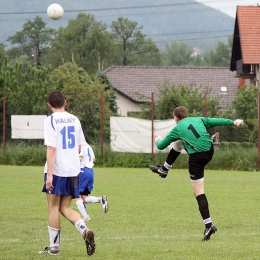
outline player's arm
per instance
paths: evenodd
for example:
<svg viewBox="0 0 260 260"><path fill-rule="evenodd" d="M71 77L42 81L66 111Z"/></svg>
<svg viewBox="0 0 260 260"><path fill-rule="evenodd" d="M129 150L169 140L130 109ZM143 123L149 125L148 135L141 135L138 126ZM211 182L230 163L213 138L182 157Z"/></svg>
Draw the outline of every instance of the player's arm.
<svg viewBox="0 0 260 260"><path fill-rule="evenodd" d="M216 126L230 126L234 125L238 127L242 125L243 125L243 120L239 119L234 120L234 121L230 119L222 118L202 118L203 122L206 127L206 128L210 128Z"/></svg>
<svg viewBox="0 0 260 260"><path fill-rule="evenodd" d="M176 127L172 129L170 133L164 138L161 141L159 137L156 141L156 136L155 139L155 143L158 149L161 150L165 149L168 146L173 142L178 140L179 138L178 139L179 135L178 137L177 125Z"/></svg>
<svg viewBox="0 0 260 260"><path fill-rule="evenodd" d="M222 118L201 118L206 128L211 128L217 126L230 126L234 125L234 121L230 119Z"/></svg>
<svg viewBox="0 0 260 260"><path fill-rule="evenodd" d="M79 154L79 158L80 162L81 162L83 158L83 153L81 149L81 152Z"/></svg>
<svg viewBox="0 0 260 260"><path fill-rule="evenodd" d="M46 154L47 162L47 172L46 187L48 190L52 190L53 188L53 183L52 185L53 177L53 170L56 158L56 147L49 146L48 145Z"/></svg>

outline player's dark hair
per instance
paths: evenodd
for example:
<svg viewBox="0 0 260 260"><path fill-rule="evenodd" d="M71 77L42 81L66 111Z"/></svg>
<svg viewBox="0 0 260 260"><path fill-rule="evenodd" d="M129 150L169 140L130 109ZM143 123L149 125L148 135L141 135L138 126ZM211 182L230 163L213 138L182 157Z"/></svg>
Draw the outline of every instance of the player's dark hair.
<svg viewBox="0 0 260 260"><path fill-rule="evenodd" d="M173 115L175 116L180 120L181 120L188 117L188 113L186 108L182 106L178 106L180 107L176 107L173 111Z"/></svg>
<svg viewBox="0 0 260 260"><path fill-rule="evenodd" d="M62 92L61 92L57 90L53 91L49 94L48 99L48 103L54 108L60 108L64 106L65 98Z"/></svg>

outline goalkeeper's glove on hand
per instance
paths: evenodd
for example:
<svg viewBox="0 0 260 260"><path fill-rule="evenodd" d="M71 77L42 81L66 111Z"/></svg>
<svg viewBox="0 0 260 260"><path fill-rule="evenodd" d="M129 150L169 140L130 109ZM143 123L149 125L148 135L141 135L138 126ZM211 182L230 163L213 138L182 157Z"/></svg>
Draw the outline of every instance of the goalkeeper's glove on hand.
<svg viewBox="0 0 260 260"><path fill-rule="evenodd" d="M154 138L154 139L155 145L157 141L162 140L162 137L160 135L156 135Z"/></svg>
<svg viewBox="0 0 260 260"><path fill-rule="evenodd" d="M244 121L240 119L236 119L234 122L234 125L238 127L242 125L243 125Z"/></svg>

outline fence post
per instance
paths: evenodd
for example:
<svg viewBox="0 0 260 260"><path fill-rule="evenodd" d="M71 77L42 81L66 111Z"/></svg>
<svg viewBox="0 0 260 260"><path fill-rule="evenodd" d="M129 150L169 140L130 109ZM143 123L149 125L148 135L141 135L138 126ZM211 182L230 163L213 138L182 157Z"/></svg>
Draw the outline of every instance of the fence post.
<svg viewBox="0 0 260 260"><path fill-rule="evenodd" d="M5 154L6 146L6 94L4 91L3 96L3 145L2 150L3 154Z"/></svg>
<svg viewBox="0 0 260 260"><path fill-rule="evenodd" d="M151 132L152 130L151 135L151 140L152 146L151 144L152 149L151 154L151 161L154 161L154 93L150 94L152 95L151 98Z"/></svg>
<svg viewBox="0 0 260 260"><path fill-rule="evenodd" d="M207 105L207 97L205 92L204 95L204 117L208 116L207 115L207 107L206 109Z"/></svg>
<svg viewBox="0 0 260 260"><path fill-rule="evenodd" d="M103 162L103 153L104 137L104 93L101 93L100 106L100 163L102 166Z"/></svg>

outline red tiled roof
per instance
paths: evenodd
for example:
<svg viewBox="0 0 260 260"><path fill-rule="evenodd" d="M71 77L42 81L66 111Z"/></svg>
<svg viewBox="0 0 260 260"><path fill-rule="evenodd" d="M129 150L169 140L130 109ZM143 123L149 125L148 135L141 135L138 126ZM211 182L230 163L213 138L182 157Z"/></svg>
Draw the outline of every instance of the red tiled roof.
<svg viewBox="0 0 260 260"><path fill-rule="evenodd" d="M155 97L158 92L158 86L163 84L165 81L177 86L181 84L186 85L193 85L198 88L200 87L205 89L207 87L211 88L211 96L218 97L220 98L220 105L223 107L230 105L231 101L236 97L236 93L239 87L239 79L235 77L235 72L231 72L228 67L213 67L209 68L195 67L152 67L130 66L115 66L107 69L105 72L116 90L134 102L146 101L151 99L151 93L154 93ZM146 96L146 100L140 100L138 96L135 93ZM227 90L226 94L221 93L221 86L225 86Z"/></svg>
<svg viewBox="0 0 260 260"><path fill-rule="evenodd" d="M241 47L242 57L244 64L259 64L260 60L260 7L256 6L237 6L237 19L239 31Z"/></svg>

